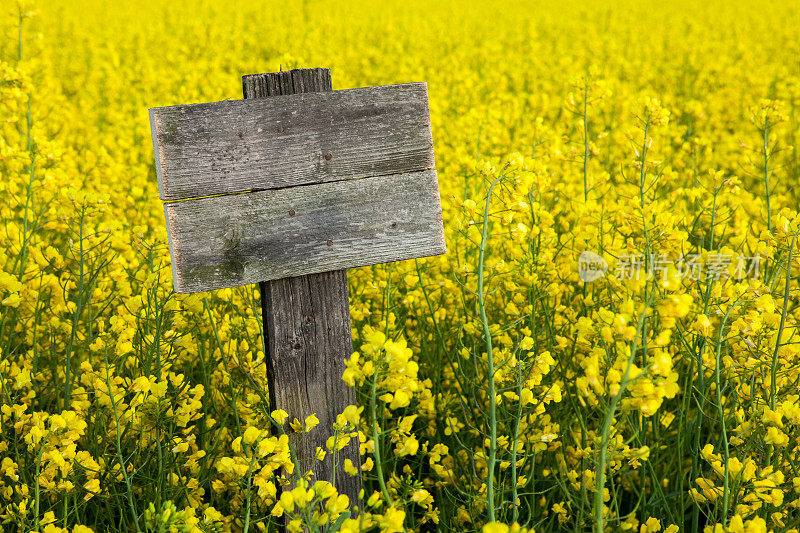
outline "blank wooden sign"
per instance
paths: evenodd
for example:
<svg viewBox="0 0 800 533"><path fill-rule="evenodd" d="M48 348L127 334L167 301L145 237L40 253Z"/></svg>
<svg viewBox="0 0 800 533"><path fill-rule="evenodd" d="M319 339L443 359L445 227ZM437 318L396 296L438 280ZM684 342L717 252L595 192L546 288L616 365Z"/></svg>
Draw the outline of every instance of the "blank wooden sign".
<svg viewBox="0 0 800 533"><path fill-rule="evenodd" d="M405 84L150 109L150 116L160 195L164 199L175 290L180 293L198 292L290 277L445 253L441 208L434 160L426 83Z"/></svg>

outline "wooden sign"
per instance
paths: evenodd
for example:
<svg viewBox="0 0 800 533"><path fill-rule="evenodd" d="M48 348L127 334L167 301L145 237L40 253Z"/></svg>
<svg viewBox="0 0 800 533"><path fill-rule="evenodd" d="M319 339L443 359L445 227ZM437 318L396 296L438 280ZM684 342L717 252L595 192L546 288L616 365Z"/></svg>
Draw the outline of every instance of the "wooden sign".
<svg viewBox="0 0 800 533"><path fill-rule="evenodd" d="M176 292L197 292L283 278L445 253L439 195L433 153L426 84L410 84L150 109L161 198L167 201L165 209Z"/></svg>
<svg viewBox="0 0 800 533"><path fill-rule="evenodd" d="M328 69L305 69L243 77L244 100L155 108L149 110L160 195L165 208L175 292L198 292L260 282L271 409L283 409L300 420L313 413L321 420L318 428L295 442L302 469L314 467L317 478L332 480L335 466L312 464L317 445L323 447L337 415L356 398L341 380L345 360L352 354L346 268L362 266L445 253L442 215L434 159L426 83L416 83L333 91ZM335 474L337 488L355 503L361 483L343 472L344 457L360 465L357 442L341 452Z"/></svg>

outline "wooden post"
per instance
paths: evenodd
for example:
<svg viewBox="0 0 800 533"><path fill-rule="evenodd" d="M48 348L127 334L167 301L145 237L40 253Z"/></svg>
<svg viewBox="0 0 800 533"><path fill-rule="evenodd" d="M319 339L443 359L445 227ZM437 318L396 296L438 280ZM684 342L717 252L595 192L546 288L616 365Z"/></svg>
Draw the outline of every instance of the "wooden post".
<svg viewBox="0 0 800 533"><path fill-rule="evenodd" d="M331 435L336 416L348 405L356 405L355 393L342 380L344 362L353 352L346 269L327 272L286 278L259 283L262 307L262 315L271 409L282 409L302 422L307 415L316 414L320 424L310 432L293 439L302 472L313 468L316 479L334 482L339 493L348 495L351 505L357 505L361 488L361 477L352 477L344 472L343 465L347 458L360 470L359 440L355 439L338 453L336 466L330 452L323 462L313 462L317 447L325 448L326 439ZM244 99L309 92L332 91L330 70L319 68L243 76Z"/></svg>

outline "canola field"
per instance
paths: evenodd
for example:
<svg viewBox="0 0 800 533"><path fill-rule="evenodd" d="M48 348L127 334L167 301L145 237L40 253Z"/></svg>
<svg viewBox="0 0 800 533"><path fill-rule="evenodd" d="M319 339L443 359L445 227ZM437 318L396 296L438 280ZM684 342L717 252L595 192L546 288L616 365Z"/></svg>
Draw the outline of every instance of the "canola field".
<svg viewBox="0 0 800 533"><path fill-rule="evenodd" d="M713 2L551 1L197 1L9 0L0 5L0 527L7 532L167 532L344 531L479 531L788 532L800 530L800 342L797 137L800 133L800 5L783 0ZM342 379L357 391L359 405L346 408L333 429L269 409L257 286L185 296L173 293L163 209L158 197L148 107L241 98L241 75L303 67L330 67L335 89L418 81L427 81L448 252L443 256L349 271L354 351ZM353 503L328 484L298 479L315 465L294 465L288 433L325 430L341 445L360 446L364 497Z"/></svg>

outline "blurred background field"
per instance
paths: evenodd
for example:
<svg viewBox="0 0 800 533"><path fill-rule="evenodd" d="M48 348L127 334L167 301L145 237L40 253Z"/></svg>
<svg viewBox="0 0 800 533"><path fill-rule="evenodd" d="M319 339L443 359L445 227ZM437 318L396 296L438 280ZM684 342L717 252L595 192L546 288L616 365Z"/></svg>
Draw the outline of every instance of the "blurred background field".
<svg viewBox="0 0 800 533"><path fill-rule="evenodd" d="M800 528L800 350L798 346L798 160L794 148L800 128L800 5L793 2L472 2L240 2L5 1L0 7L0 240L0 522L4 531L275 531L286 519L291 530L460 531L796 531ZM335 89L426 80L448 248L446 256L352 270L349 275L355 353L343 378L358 391L359 407L346 411L337 431L361 449L365 492L362 502L346 502L325 485L282 491L281 466L296 478L315 465L292 465L287 440L269 429L277 421L290 433L305 427L269 410L257 290L253 286L190 296L174 295L147 108L241 98L241 75L305 67L330 67ZM610 265L606 276L586 284L580 278L579 255L590 250ZM632 257L641 262L640 276L632 275Z"/></svg>

